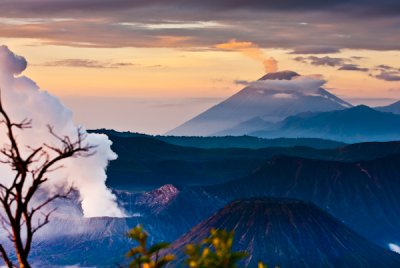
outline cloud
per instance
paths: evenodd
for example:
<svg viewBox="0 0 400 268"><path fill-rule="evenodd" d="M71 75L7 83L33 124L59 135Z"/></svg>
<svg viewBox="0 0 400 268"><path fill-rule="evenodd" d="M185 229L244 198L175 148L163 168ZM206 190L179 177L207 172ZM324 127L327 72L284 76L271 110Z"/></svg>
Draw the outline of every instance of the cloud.
<svg viewBox="0 0 400 268"><path fill-rule="evenodd" d="M3 103L12 119L17 122L26 118L32 119L32 128L23 131L18 133L18 141L23 149L28 145L32 148L37 148L45 142L51 146L57 146L59 142L48 131L47 125L51 125L56 133L62 137L67 136L72 138L76 137L77 128L72 119L72 112L68 109L55 97L40 89L35 82L24 76L20 75L27 65L26 60L22 57L16 55L5 46L0 46L0 84ZM43 185L44 189L50 192L55 192L62 188L75 187L79 192L80 200L85 216L123 216L123 212L117 207L116 198L106 186L105 182L107 177L105 171L109 161L117 157L111 149L111 142L107 136L99 134L88 134L83 128L87 143L96 146L96 154L86 158L74 158L66 159L61 164L65 167L51 173L47 182ZM0 182L7 186L10 182L9 177L13 175L12 170L6 164L0 164ZM3 136L5 130L0 130ZM49 155L55 155L50 150Z"/></svg>
<svg viewBox="0 0 400 268"><path fill-rule="evenodd" d="M345 71L356 71L365 72L369 71L369 68L361 67L357 64L352 63L348 63L348 62L352 62L354 60L360 60L360 57L342 58L325 56L325 57L310 56L306 57L302 56L299 56L293 59L296 61L301 62L306 64L310 64L316 66L322 66L339 67L338 70Z"/></svg>
<svg viewBox="0 0 400 268"><path fill-rule="evenodd" d="M267 89L279 92L274 95L279 94L278 97L290 97L285 94L290 94L299 93L311 96L313 96L318 93L318 90L327 82L322 77L318 76L311 75L309 76L299 76L295 77L290 80L258 80L249 85L257 89L263 89L261 90Z"/></svg>
<svg viewBox="0 0 400 268"><path fill-rule="evenodd" d="M367 57L357 56L352 56L349 58L356 60L362 60L367 59Z"/></svg>
<svg viewBox="0 0 400 268"><path fill-rule="evenodd" d="M217 44L215 48L228 51L236 51L241 53L246 56L263 64L266 73L275 72L278 70L278 62L273 58L266 55L255 43L249 42L238 41L232 38L229 42Z"/></svg>
<svg viewBox="0 0 400 268"><path fill-rule="evenodd" d="M384 18L369 16L346 16L347 8L340 11L328 9L317 12L312 8L307 12L291 12L290 9L268 10L246 8L243 3L235 8L233 4L220 13L213 3L205 4L188 0L178 5L177 0L158 2L153 5L140 1L107 1L103 0L69 1L65 0L43 1L13 1L3 0L0 4L3 16L9 16L8 20L0 17L0 38L26 38L36 43L80 47L169 47L194 50L212 49L214 45L234 38L251 42L262 48L279 48L291 50L302 49L314 49L316 53L318 48L351 49L400 50L400 39L398 32L399 16L389 16ZM356 8L358 12L368 4L364 3ZM209 8L206 13L198 11L200 7ZM254 1L249 1L249 6L258 6ZM160 15L160 7L164 11ZM84 11L90 8L90 12Z"/></svg>
<svg viewBox="0 0 400 268"><path fill-rule="evenodd" d="M373 72L369 74L371 77L374 77L380 80L388 81L389 82L393 82L400 81L400 68L397 68L392 66L382 64L375 66L372 71L374 71Z"/></svg>
<svg viewBox="0 0 400 268"><path fill-rule="evenodd" d="M386 71L400 71L400 69L398 68L397 68L387 65L382 64L380 65L375 66L375 70Z"/></svg>
<svg viewBox="0 0 400 268"><path fill-rule="evenodd" d="M341 50L338 48L333 47L315 46L304 46L302 47L295 47L292 52L288 53L291 54L328 54L339 53Z"/></svg>
<svg viewBox="0 0 400 268"><path fill-rule="evenodd" d="M273 95L273 98L282 99L290 99L296 97L292 94L288 93L277 93Z"/></svg>
<svg viewBox="0 0 400 268"><path fill-rule="evenodd" d="M345 64L341 66L338 70L355 71L357 71L366 72L370 70L367 68L360 67L359 65L355 64Z"/></svg>
<svg viewBox="0 0 400 268"><path fill-rule="evenodd" d="M299 62L306 63L317 66L330 66L332 67L344 65L346 61L349 61L347 59L341 58L335 58L327 56L323 57L311 56L306 57L301 56L294 58L294 60Z"/></svg>
<svg viewBox="0 0 400 268"><path fill-rule="evenodd" d="M2 0L0 7L4 14L40 14L44 15L51 14L65 13L69 14L77 12L86 14L88 11L97 13L122 11L150 7L154 7L159 10L159 8L178 7L186 10L189 9L208 11L233 10L242 9L240 10L281 11L293 12L304 11L324 11L328 10L350 14L355 14L367 16L392 15L400 14L397 0L384 0L379 2L371 0L343 0L329 1L305 0L300 2L295 0L278 1L270 0L256 0L252 1L244 0L238 0L234 1L228 0L205 0L201 1L189 0L173 0L169 1L157 0L139 0L135 1L125 0L114 1L104 0L88 0L84 1L68 0L46 0L42 1L38 0L29 1L19 0Z"/></svg>
<svg viewBox="0 0 400 268"><path fill-rule="evenodd" d="M123 67L134 66L135 64L127 62L115 62L117 63L109 62L103 62L95 60L81 59L62 59L64 60L59 60L46 62L42 64L40 64L40 66L53 67L68 67L89 68L97 68L101 69L106 68L119 68Z"/></svg>
<svg viewBox="0 0 400 268"><path fill-rule="evenodd" d="M250 84L250 81L246 80L237 79L237 80L232 81L235 83L233 84L239 85L246 86Z"/></svg>
<svg viewBox="0 0 400 268"><path fill-rule="evenodd" d="M376 75L371 75L374 77L381 80L393 82L398 81L400 81L400 72L392 71L381 71L380 73Z"/></svg>

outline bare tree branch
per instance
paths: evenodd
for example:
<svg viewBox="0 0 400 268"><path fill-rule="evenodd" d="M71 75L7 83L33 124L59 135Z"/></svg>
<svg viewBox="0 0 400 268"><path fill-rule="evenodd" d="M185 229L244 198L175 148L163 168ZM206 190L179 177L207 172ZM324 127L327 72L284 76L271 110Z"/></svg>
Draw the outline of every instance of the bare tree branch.
<svg viewBox="0 0 400 268"><path fill-rule="evenodd" d="M13 265L8 256L3 246L3 245L0 244L0 252L5 263L8 268L13 268Z"/></svg>
<svg viewBox="0 0 400 268"><path fill-rule="evenodd" d="M7 141L0 150L0 154L4 157L0 160L1 164L9 165L15 173L9 184L0 184L0 205L3 209L5 213L1 213L0 222L2 227L8 234L13 244L19 267L27 268L31 267L28 261L28 257L31 249L34 234L39 230L49 223L51 216L55 209L44 211L45 207L57 199L68 198L73 189L62 194L60 193L48 196L45 200L35 206L32 201L43 183L49 179L48 174L63 167L60 163L62 160L73 157L88 157L94 154L95 146L90 145L85 143L86 136L81 129L77 129L77 135L75 140L68 136L61 136L57 135L52 127L48 126L49 132L60 145L51 145L44 143L40 147L34 148L29 146L23 147L31 152L25 157L23 154L14 132L14 129L24 130L32 127L32 120L25 119L17 123L11 120L3 105L0 92L0 124L5 126L6 129ZM7 267L13 267L8 254L0 243L0 252L4 262ZM39 211L42 215L39 217L34 217ZM37 218L37 223L34 225L34 218Z"/></svg>

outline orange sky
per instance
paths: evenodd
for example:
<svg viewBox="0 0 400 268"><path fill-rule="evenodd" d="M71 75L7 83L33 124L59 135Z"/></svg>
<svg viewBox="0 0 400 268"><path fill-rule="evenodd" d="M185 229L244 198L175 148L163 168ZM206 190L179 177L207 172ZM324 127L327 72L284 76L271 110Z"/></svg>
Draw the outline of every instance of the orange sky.
<svg viewBox="0 0 400 268"><path fill-rule="evenodd" d="M243 87L235 84L233 80L245 80L252 81L263 75L264 69L262 63L236 51L226 51L222 50L188 51L170 48L80 48L63 46L45 45L35 46L35 40L8 39L2 38L0 42L9 46L13 51L27 58L29 66L24 74L35 80L41 88L46 89L59 96L107 96L137 98L212 97L226 97ZM336 67L322 66L314 66L292 60L296 55L288 54L288 50L268 49L262 49L264 53L277 59L280 70L293 70L303 74L322 74L328 82L327 85L332 92L344 98L381 98L396 99L400 97L399 91L400 87L399 82L389 82L370 77L367 73L351 71L338 71ZM400 60L400 54L396 51L346 50L340 53L329 55L333 57L343 57L358 56L366 58L358 60L363 66L372 67L379 64L396 65ZM60 66L45 66L47 62L61 61L66 59L83 59L97 61L103 63L128 63L132 65L116 68L95 68Z"/></svg>
<svg viewBox="0 0 400 268"><path fill-rule="evenodd" d="M226 43L216 43L210 46L198 47L171 47L167 48L157 47L91 47L54 44L46 44L42 38L0 38L0 43L6 45L17 54L24 56L29 64L28 69L23 73L33 79L42 88L61 98L74 112L76 121L90 128L98 128L102 127L150 133L164 133L240 90L244 86L234 81L253 81L265 74L265 69L293 70L301 74L321 74L327 81L326 88L334 94L354 104L385 105L400 99L400 81L387 81L375 78L378 73L374 68L379 65L397 66L400 61L400 52L393 50L341 49L339 53L327 54L318 54L318 58L327 57L344 59L346 63L351 63L364 68L369 68L371 71L339 71L338 66L316 65L293 60L300 55L291 54L291 49L262 48L256 43L244 40L226 40ZM105 111L107 100L110 108Z"/></svg>

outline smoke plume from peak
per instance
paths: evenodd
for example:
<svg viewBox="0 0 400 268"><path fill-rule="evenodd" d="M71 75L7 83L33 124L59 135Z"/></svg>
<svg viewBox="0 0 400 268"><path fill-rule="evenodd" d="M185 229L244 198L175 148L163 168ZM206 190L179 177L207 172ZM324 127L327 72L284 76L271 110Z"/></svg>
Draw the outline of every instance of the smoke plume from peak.
<svg viewBox="0 0 400 268"><path fill-rule="evenodd" d="M237 51L250 58L259 62L263 64L266 73L274 72L278 71L278 62L273 57L269 57L255 44L251 42L244 42L233 39L228 42L215 45L216 48L229 51Z"/></svg>
<svg viewBox="0 0 400 268"><path fill-rule="evenodd" d="M50 134L47 127L49 125L53 127L54 132L61 136L68 136L72 139L76 139L78 126L73 123L72 114L57 98L42 90L31 80L24 76L20 76L27 66L26 60L22 57L16 55L5 46L0 46L0 86L3 105L13 121L18 122L27 118L32 120L32 128L16 132L17 139L22 148L26 146L37 147L45 143L57 146L59 141ZM118 156L111 150L111 142L106 135L98 134L88 134L83 130L86 134L86 143L96 146L95 154L85 158L80 157L67 159L62 162L63 168L49 174L49 180L44 184L45 190L52 193L61 189L66 189L72 186L78 191L84 215L88 217L109 216L121 217L125 214L119 209L116 203L116 198L105 185L106 177L105 170L109 161L114 159ZM0 164L0 182L6 185L10 182L13 173L8 165ZM5 137L5 130L0 127L0 136Z"/></svg>

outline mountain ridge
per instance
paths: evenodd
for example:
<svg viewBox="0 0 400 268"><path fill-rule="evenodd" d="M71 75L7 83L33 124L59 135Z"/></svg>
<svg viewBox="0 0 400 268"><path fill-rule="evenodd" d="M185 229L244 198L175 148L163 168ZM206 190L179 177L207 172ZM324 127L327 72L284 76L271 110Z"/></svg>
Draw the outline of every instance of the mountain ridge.
<svg viewBox="0 0 400 268"><path fill-rule="evenodd" d="M252 198L250 199L242 199L231 202L207 219L198 224L174 242L168 251L177 254L178 261L182 259L182 251L187 243L198 243L207 236L209 231L213 228L218 229L225 229L235 232L234 250L243 250L250 253L250 257L244 261L243 265L255 267L259 261L263 261L270 267L277 265L284 267L382 267L395 267L400 265L400 255L378 247L353 231L336 219L313 204L298 200L271 198ZM179 261L170 266L178 265Z"/></svg>
<svg viewBox="0 0 400 268"><path fill-rule="evenodd" d="M304 113L288 117L284 121L280 122L276 129L269 129L262 131L257 131L249 134L267 138L282 137L289 137L287 138L300 137L325 138L337 140L348 143L399 140L400 138L400 115L386 112L382 112L365 105L360 105L351 108L335 111L312 113Z"/></svg>
<svg viewBox="0 0 400 268"><path fill-rule="evenodd" d="M321 88L325 81L315 77L305 76L301 76L294 72L284 71L285 72L270 73L264 76L225 100L202 113L167 133L167 135L190 136L208 136L233 127L241 123L258 116L264 120L270 122L274 122L282 120L288 116L308 111L328 111L344 109L353 106Z"/></svg>

